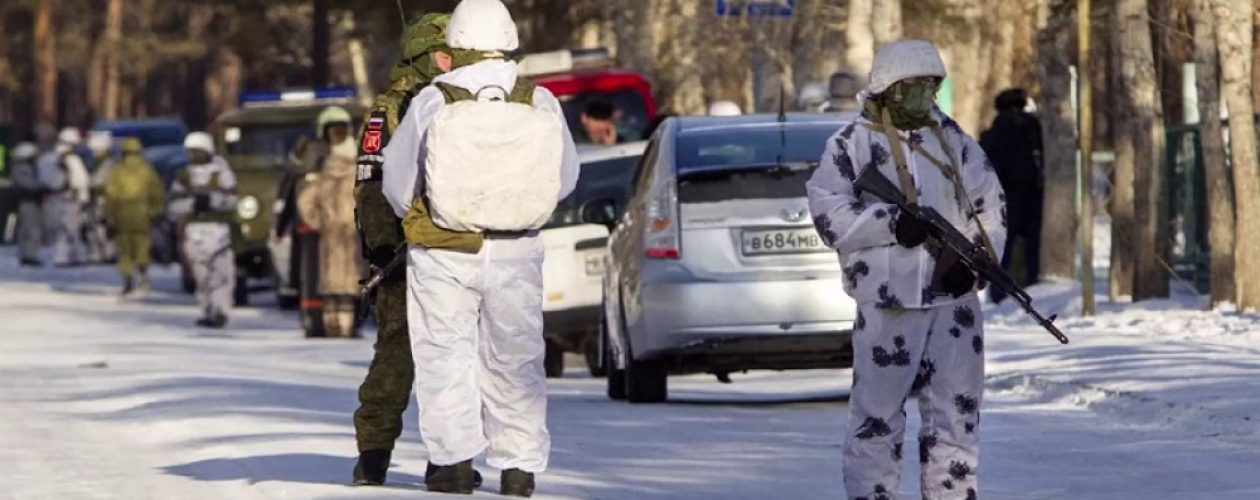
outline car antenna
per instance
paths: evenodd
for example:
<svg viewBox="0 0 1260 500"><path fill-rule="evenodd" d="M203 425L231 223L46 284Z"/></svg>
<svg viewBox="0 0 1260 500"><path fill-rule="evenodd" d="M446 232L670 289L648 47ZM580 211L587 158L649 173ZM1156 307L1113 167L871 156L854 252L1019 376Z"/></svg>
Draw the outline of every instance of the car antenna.
<svg viewBox="0 0 1260 500"><path fill-rule="evenodd" d="M404 31L405 31L407 25L407 21L406 12L401 0L396 0L396 4L398 8Z"/></svg>
<svg viewBox="0 0 1260 500"><path fill-rule="evenodd" d="M786 131L785 124L787 120L785 105L785 90L783 85L779 86L780 96L779 111L777 119L780 126L780 130L781 148L776 160L777 167L783 168L783 155L786 150Z"/></svg>

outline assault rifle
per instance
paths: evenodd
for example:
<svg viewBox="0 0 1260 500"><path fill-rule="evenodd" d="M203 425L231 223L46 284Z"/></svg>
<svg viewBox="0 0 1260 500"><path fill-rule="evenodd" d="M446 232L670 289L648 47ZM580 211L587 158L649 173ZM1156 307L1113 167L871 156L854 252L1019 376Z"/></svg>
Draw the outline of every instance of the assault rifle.
<svg viewBox="0 0 1260 500"><path fill-rule="evenodd" d="M1046 318L1032 306L1032 299L999 264L993 261L985 247L973 242L960 232L933 208L909 203L900 190L875 168L866 168L855 182L856 187L884 201L895 205L905 212L927 223L930 228L929 236L939 244L956 252L962 262L981 279L1005 292L1044 328L1064 345L1070 341L1053 323L1057 315Z"/></svg>
<svg viewBox="0 0 1260 500"><path fill-rule="evenodd" d="M359 321L365 320L368 316L374 301L375 290L383 280L394 273L399 266L405 265L408 253L407 243L402 243L395 248L393 258L383 267L370 266L370 272L368 277L360 282L360 300L358 312Z"/></svg>

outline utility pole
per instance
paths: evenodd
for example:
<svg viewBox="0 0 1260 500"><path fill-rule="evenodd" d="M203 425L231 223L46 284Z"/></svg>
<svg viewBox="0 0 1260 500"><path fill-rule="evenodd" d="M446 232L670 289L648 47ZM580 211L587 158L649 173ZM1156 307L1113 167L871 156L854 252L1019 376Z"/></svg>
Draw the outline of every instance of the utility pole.
<svg viewBox="0 0 1260 500"><path fill-rule="evenodd" d="M1095 315L1095 279L1093 267L1093 188L1092 141L1093 135L1091 66L1090 62L1091 40L1091 0L1078 0L1078 71L1079 121L1078 132L1080 156L1080 166L1079 173L1081 209L1080 211L1081 253L1080 273L1082 286L1082 313L1086 316Z"/></svg>

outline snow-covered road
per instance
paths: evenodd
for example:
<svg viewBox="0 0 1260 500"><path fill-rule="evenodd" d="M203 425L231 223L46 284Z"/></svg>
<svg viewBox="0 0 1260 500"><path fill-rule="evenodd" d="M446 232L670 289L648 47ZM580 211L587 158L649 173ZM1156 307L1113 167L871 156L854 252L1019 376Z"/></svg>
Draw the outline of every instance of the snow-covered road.
<svg viewBox="0 0 1260 500"><path fill-rule="evenodd" d="M370 354L370 341L302 340L294 315L263 308L237 310L227 331L196 330L191 297L159 290L142 303L120 303L114 296L116 279L109 268L27 270L14 267L11 249L0 248L0 499L283 498L412 498L426 495L419 486L426 461L410 409L390 478L398 487L366 489L346 487L355 454L351 415ZM1260 318L1176 310L1170 303L1110 312L1098 318L1062 320L1074 343L1063 348L1008 309L992 310L988 347L990 381L983 422L982 499L1057 499L1260 498L1260 347ZM726 386L707 376L672 378L669 404L636 406L607 401L602 380L590 378L577 366L551 385L550 424L554 438L553 468L540 478L538 497L600 499L659 498L841 498L840 452L846 416L847 371L746 374ZM909 460L901 489L903 498L917 498L917 462ZM1046 288L1047 305L1070 309L1064 287ZM174 270L158 271L158 289L176 290ZM484 498L496 498L497 473L481 466L487 477ZM906 457L916 457L914 439L907 439Z"/></svg>

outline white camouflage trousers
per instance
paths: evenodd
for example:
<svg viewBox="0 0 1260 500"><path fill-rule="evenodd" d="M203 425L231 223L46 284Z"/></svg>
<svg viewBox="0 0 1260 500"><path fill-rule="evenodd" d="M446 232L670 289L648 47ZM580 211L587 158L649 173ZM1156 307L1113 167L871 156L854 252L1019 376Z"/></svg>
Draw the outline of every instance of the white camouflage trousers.
<svg viewBox="0 0 1260 500"><path fill-rule="evenodd" d="M193 222L185 225L183 251L191 267L196 285L196 297L204 318L209 318L219 315L226 316L233 303L233 293L236 279L234 256L231 245L231 229L227 224L215 222Z"/></svg>
<svg viewBox="0 0 1260 500"><path fill-rule="evenodd" d="M62 194L45 198L44 208L45 216L51 224L52 232L53 260L56 265L71 265L85 263L87 255L86 247L82 232L84 214L81 206L72 194Z"/></svg>
<svg viewBox="0 0 1260 500"><path fill-rule="evenodd" d="M536 473L546 470L550 449L550 436L546 426L547 393L543 363L545 348L542 317L542 244L534 237L515 240L487 241L478 255L414 248L409 253L408 282L408 318L416 373L415 380L420 417L420 430L432 464L449 465L468 460L488 450L487 460L490 466L501 469L517 468Z"/></svg>
<svg viewBox="0 0 1260 500"><path fill-rule="evenodd" d="M907 398L917 393L922 427L918 438L922 496L925 500L977 498L978 434L984 377L982 310L974 293L954 303L926 309L902 310L879 309L872 304L860 306L853 341L855 359L849 428L844 454L843 475L848 499L894 500L899 486L906 416L904 408Z"/></svg>
<svg viewBox="0 0 1260 500"><path fill-rule="evenodd" d="M19 204L18 217L18 242L20 259L33 262L41 261L40 252L43 245L43 238L44 222L41 216L41 209L38 201L23 201Z"/></svg>

